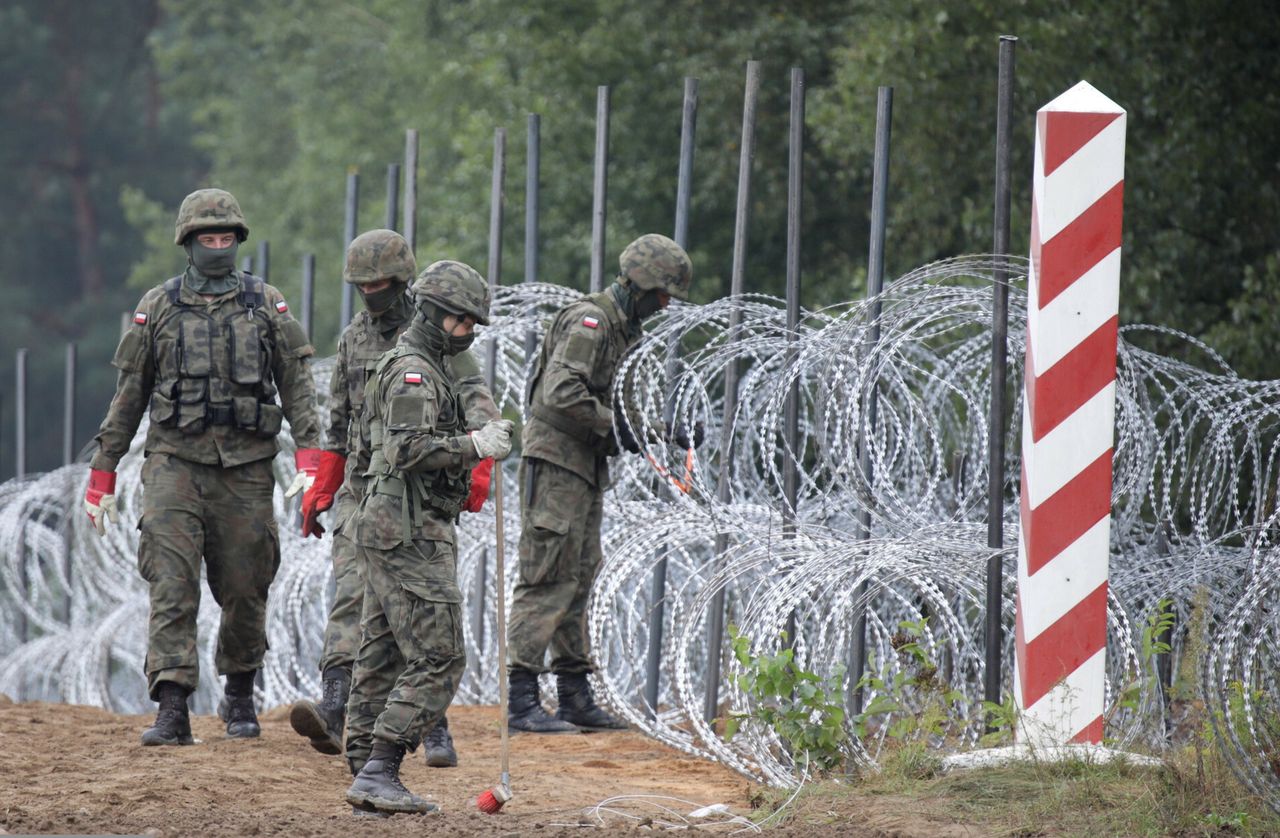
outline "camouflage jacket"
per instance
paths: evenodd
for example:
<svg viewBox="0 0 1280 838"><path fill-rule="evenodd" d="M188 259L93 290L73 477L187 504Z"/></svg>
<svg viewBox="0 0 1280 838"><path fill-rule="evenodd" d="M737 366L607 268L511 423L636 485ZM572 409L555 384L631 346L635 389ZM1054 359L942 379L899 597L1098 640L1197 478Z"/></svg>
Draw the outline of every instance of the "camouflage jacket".
<svg viewBox="0 0 1280 838"><path fill-rule="evenodd" d="M253 275L237 272L240 287L209 299L190 290L179 276L147 292L137 307L131 328L122 337L112 363L119 371L116 393L95 439L99 447L91 466L112 472L127 450L148 406L151 417L144 450L167 453L192 462L231 467L275 456L281 419L287 417L298 448L319 447L321 434L313 382L305 360L315 353L279 291Z"/></svg>
<svg viewBox="0 0 1280 838"><path fill-rule="evenodd" d="M617 453L613 433L612 384L623 356L638 339L609 289L588 296L558 311L545 335L530 382L528 400L529 416L522 433L522 456L546 460L569 470L601 489L608 486L607 456Z"/></svg>
<svg viewBox="0 0 1280 838"><path fill-rule="evenodd" d="M454 542L454 522L468 491L470 471L480 460L466 431L466 422L453 374L445 355L419 341L421 328L410 328L401 336L395 348L378 362L367 385L350 465L368 480L358 512L342 532L360 545L385 550L420 539Z"/></svg>
<svg viewBox="0 0 1280 838"><path fill-rule="evenodd" d="M397 317L375 317L366 310L358 312L339 339L335 363L330 382L329 418L326 449L348 458L344 482L334 500L335 526L340 528L355 511L363 494L365 483L363 469L356 468L356 458L349 455L355 450L367 382L381 356L394 347L399 336L410 324L413 314L412 296L407 293L397 305ZM474 430L500 415L473 355L469 351L443 360L451 367L466 420L466 430Z"/></svg>

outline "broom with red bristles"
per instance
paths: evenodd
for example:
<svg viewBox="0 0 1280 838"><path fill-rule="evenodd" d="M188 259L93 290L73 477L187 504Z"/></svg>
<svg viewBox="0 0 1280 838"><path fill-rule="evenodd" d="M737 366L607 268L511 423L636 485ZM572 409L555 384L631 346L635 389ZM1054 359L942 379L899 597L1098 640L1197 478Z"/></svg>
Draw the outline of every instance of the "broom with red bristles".
<svg viewBox="0 0 1280 838"><path fill-rule="evenodd" d="M503 512L502 471L500 464L494 470L495 483L494 487L496 540L496 598L498 653L499 706L501 739L500 750L501 771L499 784L479 795L475 801L479 810L489 814L497 813L512 796L509 772L509 733L507 719L508 712L507 641L505 610L505 554Z"/></svg>

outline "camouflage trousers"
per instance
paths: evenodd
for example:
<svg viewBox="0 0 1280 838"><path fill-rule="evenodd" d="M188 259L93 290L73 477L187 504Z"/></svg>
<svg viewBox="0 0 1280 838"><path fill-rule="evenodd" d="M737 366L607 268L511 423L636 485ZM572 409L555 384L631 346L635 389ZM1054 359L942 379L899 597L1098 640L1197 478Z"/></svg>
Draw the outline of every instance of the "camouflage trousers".
<svg viewBox="0 0 1280 838"><path fill-rule="evenodd" d="M440 721L456 692L465 669L460 590L456 583L456 554L449 542L419 540L388 550L357 546L357 560L365 577L360 645L355 661L346 732L346 754L352 766L364 765L375 739L415 750L425 734Z"/></svg>
<svg viewBox="0 0 1280 838"><path fill-rule="evenodd" d="M335 592L325 629L323 649L319 666L322 672L331 668L341 668L351 672L360 642L360 628L364 588L362 573L356 553L357 548L349 538L335 532L332 537L332 558L335 583Z"/></svg>
<svg viewBox="0 0 1280 838"><path fill-rule="evenodd" d="M270 458L230 468L190 462L168 454L152 452L142 466L143 505L138 562L141 575L150 585L150 613L145 671L151 698L157 701L159 682L170 681L193 690L198 686L197 619L201 594L201 558L213 597L222 610L215 660L219 675L259 670L266 648L265 620L268 592L280 563L279 537L271 500L275 484Z"/></svg>
<svg viewBox="0 0 1280 838"><path fill-rule="evenodd" d="M601 538L602 492L574 473L544 460L525 458L520 465L522 527L519 543L519 577L514 590L508 637L511 667L539 673L548 670L543 661L550 650L550 670L558 674L577 674L593 671L587 635L586 610L591 588L602 559Z"/></svg>

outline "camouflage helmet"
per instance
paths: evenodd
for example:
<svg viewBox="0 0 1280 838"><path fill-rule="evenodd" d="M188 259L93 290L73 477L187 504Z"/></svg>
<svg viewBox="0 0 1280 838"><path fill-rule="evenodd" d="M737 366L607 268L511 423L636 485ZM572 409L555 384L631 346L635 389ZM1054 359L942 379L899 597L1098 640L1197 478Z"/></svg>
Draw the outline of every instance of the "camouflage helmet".
<svg viewBox="0 0 1280 838"><path fill-rule="evenodd" d="M457 315L471 315L479 324L489 325L488 314L491 300L488 283L474 268L457 261L444 260L432 263L423 270L411 288L417 302L430 301L441 309Z"/></svg>
<svg viewBox="0 0 1280 838"><path fill-rule="evenodd" d="M347 248L343 279L348 283L359 286L385 279L406 284L413 282L416 272L416 263L414 255L407 242L400 234L388 229L376 229L364 233L355 238Z"/></svg>
<svg viewBox="0 0 1280 838"><path fill-rule="evenodd" d="M692 266L689 257L682 247L666 236L651 233L642 236L631 243L622 252L620 258L620 277L631 285L643 291L658 289L679 300L687 301L692 272Z"/></svg>
<svg viewBox="0 0 1280 838"><path fill-rule="evenodd" d="M175 245L182 245L189 235L200 230L220 228L235 229L241 243L249 237L249 230L237 200L230 193L220 189L211 188L196 190L184 199L179 209L175 226Z"/></svg>

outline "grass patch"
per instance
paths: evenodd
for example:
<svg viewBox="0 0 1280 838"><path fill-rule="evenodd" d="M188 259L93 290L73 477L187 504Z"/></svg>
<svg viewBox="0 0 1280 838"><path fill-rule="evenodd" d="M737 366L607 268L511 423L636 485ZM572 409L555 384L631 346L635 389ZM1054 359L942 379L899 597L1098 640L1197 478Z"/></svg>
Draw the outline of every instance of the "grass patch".
<svg viewBox="0 0 1280 838"><path fill-rule="evenodd" d="M1124 762L1101 764L1082 761L1023 763L940 775L936 754L908 745L883 753L882 770L854 779L816 782L803 789L788 806L791 791L769 790L757 796L759 820L769 817L769 825L817 825L848 824L870 835L927 836L971 835L1099 838L1103 836L1280 836L1280 818L1239 784L1215 752L1189 746L1168 756L1163 767L1155 768Z"/></svg>

